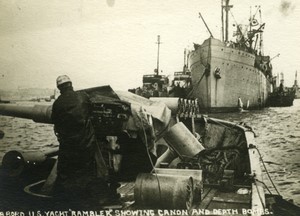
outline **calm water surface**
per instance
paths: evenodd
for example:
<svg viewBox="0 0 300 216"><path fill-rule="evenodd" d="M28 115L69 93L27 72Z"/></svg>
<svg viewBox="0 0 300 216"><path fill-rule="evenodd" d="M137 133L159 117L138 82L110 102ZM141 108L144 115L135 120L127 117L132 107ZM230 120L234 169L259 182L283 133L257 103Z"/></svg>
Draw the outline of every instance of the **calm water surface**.
<svg viewBox="0 0 300 216"><path fill-rule="evenodd" d="M256 142L266 164L268 170L279 192L286 198L293 199L296 204L300 205L300 117L300 99L294 101L293 107L275 108L267 108L263 110L239 113L219 114L209 115L211 116L239 123L244 122L251 126L258 136ZM12 150L49 150L54 147L59 146L53 133L53 125L35 123L30 120L0 116L0 130L5 131L5 137L0 142L0 162L5 152ZM268 180L266 175L265 180L268 186L272 186Z"/></svg>

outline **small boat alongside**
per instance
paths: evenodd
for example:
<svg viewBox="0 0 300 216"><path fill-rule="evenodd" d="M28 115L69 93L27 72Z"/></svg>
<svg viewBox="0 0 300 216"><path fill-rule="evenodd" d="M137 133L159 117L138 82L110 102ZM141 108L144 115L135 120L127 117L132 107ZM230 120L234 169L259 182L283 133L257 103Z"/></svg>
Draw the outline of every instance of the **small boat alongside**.
<svg viewBox="0 0 300 216"><path fill-rule="evenodd" d="M273 87L274 91L271 93L269 93L269 96L267 101L267 105L271 107L282 107L293 106L293 102L296 96L296 89L292 87L293 88L290 88L284 87L284 76L282 72L281 75L280 85L276 87L276 82L277 78L273 83Z"/></svg>
<svg viewBox="0 0 300 216"><path fill-rule="evenodd" d="M268 98L267 105L271 107L282 107L293 106L293 102L295 98L295 91L291 90L291 91L280 92L276 92L270 93Z"/></svg>

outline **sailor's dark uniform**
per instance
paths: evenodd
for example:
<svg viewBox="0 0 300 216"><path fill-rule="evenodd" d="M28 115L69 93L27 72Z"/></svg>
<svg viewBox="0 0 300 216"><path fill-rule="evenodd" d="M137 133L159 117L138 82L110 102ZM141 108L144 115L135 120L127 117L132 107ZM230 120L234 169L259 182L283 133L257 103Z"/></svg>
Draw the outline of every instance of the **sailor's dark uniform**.
<svg viewBox="0 0 300 216"><path fill-rule="evenodd" d="M60 142L57 169L56 191L68 194L68 197L72 198L83 198L87 197L96 200L104 196L108 196L109 191L105 179L107 173L107 169L104 163L101 163L103 159L95 136L94 129L89 119L90 109L90 102L87 94L80 92L75 92L72 87L63 90L58 98L53 105L51 117L55 127L55 132ZM97 172L97 165L99 169L99 152L100 154L101 177L99 176L99 172ZM98 152L97 156L94 154Z"/></svg>

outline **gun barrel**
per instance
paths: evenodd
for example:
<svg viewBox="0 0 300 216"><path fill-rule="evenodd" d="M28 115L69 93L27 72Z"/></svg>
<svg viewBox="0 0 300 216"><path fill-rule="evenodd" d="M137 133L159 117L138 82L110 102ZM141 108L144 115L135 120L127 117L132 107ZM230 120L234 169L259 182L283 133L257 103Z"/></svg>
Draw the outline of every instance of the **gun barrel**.
<svg viewBox="0 0 300 216"><path fill-rule="evenodd" d="M52 105L40 105L28 106L12 104L0 104L0 115L16 117L22 118L31 119L36 122L41 123L47 123L51 124L52 123L51 118L52 109Z"/></svg>

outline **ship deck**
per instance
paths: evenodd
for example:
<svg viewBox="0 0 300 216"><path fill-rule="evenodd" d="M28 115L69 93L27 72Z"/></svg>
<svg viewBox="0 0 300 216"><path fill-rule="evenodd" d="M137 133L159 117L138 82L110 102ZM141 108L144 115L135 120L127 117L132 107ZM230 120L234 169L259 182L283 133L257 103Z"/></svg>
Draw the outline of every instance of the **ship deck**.
<svg viewBox="0 0 300 216"><path fill-rule="evenodd" d="M201 201L198 205L193 207L189 212L193 215L200 215L203 213L207 215L209 211L209 214L230 215L245 215L246 209L250 209L251 203L251 193L241 194L236 193L236 189L229 191L223 191L215 185L204 185L203 191L201 197ZM121 196L121 205L115 205L115 204L104 206L105 209L131 210L142 209L136 205L134 199L134 192L135 182L123 182L118 190ZM245 189L250 189L250 187L245 185L243 186L237 186ZM154 212L158 213L159 209L154 209ZM173 210L163 210L169 212Z"/></svg>

